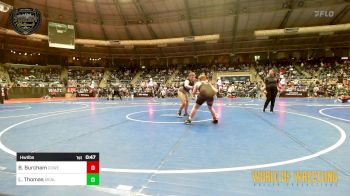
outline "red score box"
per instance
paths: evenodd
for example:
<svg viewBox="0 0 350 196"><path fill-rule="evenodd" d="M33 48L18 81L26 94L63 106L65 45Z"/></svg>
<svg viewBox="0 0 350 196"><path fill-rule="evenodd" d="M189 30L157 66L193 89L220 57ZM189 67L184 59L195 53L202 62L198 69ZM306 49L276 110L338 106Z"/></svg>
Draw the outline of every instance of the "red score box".
<svg viewBox="0 0 350 196"><path fill-rule="evenodd" d="M88 161L87 164L87 173L99 173L99 161Z"/></svg>

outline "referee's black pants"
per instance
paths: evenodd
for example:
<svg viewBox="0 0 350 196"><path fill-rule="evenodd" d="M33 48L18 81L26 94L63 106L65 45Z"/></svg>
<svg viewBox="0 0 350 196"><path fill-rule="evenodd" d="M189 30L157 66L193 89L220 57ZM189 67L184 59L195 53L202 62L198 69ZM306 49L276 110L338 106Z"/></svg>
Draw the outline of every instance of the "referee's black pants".
<svg viewBox="0 0 350 196"><path fill-rule="evenodd" d="M264 105L263 111L265 111L265 110L270 102L271 102L270 107L270 111L272 112L274 108L276 98L278 90L277 87L272 87L274 88L267 88L266 91L267 91L265 104Z"/></svg>
<svg viewBox="0 0 350 196"><path fill-rule="evenodd" d="M4 98L1 94L0 97L0 104L4 104ZM0 91L0 93L1 93L1 92Z"/></svg>

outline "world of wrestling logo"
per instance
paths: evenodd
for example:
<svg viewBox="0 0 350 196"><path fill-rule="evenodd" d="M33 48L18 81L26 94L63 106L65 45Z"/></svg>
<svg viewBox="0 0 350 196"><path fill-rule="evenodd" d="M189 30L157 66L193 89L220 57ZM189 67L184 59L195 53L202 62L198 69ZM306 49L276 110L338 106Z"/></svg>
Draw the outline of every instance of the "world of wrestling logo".
<svg viewBox="0 0 350 196"><path fill-rule="evenodd" d="M24 35L29 35L35 33L38 29L41 23L41 15L39 10L38 9L26 8L18 8L20 9L15 9L11 12L9 20L11 25L17 33Z"/></svg>

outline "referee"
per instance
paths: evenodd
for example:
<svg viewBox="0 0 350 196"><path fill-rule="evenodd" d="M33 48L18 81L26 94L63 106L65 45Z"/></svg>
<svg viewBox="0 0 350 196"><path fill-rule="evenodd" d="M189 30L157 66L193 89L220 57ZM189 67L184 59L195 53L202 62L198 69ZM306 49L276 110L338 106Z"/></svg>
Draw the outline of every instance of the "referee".
<svg viewBox="0 0 350 196"><path fill-rule="evenodd" d="M270 70L269 71L267 76L265 79L265 86L266 100L264 105L263 112L265 112L265 110L270 102L271 102L270 108L270 112L273 112L275 103L275 100L278 92L277 83L278 85L278 80L275 75L275 71L272 69Z"/></svg>
<svg viewBox="0 0 350 196"><path fill-rule="evenodd" d="M4 104L5 94L5 87L3 87L0 83L0 104Z"/></svg>

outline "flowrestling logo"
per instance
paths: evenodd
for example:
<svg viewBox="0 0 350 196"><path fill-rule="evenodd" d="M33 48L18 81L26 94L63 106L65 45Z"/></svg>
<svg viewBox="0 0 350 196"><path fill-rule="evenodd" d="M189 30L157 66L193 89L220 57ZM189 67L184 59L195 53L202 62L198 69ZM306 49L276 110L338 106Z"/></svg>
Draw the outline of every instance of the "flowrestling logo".
<svg viewBox="0 0 350 196"><path fill-rule="evenodd" d="M330 18L334 17L335 13L333 10L315 10L314 13L314 17L318 18L322 18L327 17L325 18Z"/></svg>
<svg viewBox="0 0 350 196"><path fill-rule="evenodd" d="M41 14L39 10L38 9L26 8L18 8L20 9L15 9L11 11L10 18L10 23L14 30L18 33L22 35L29 35L35 33L38 29L41 23Z"/></svg>

